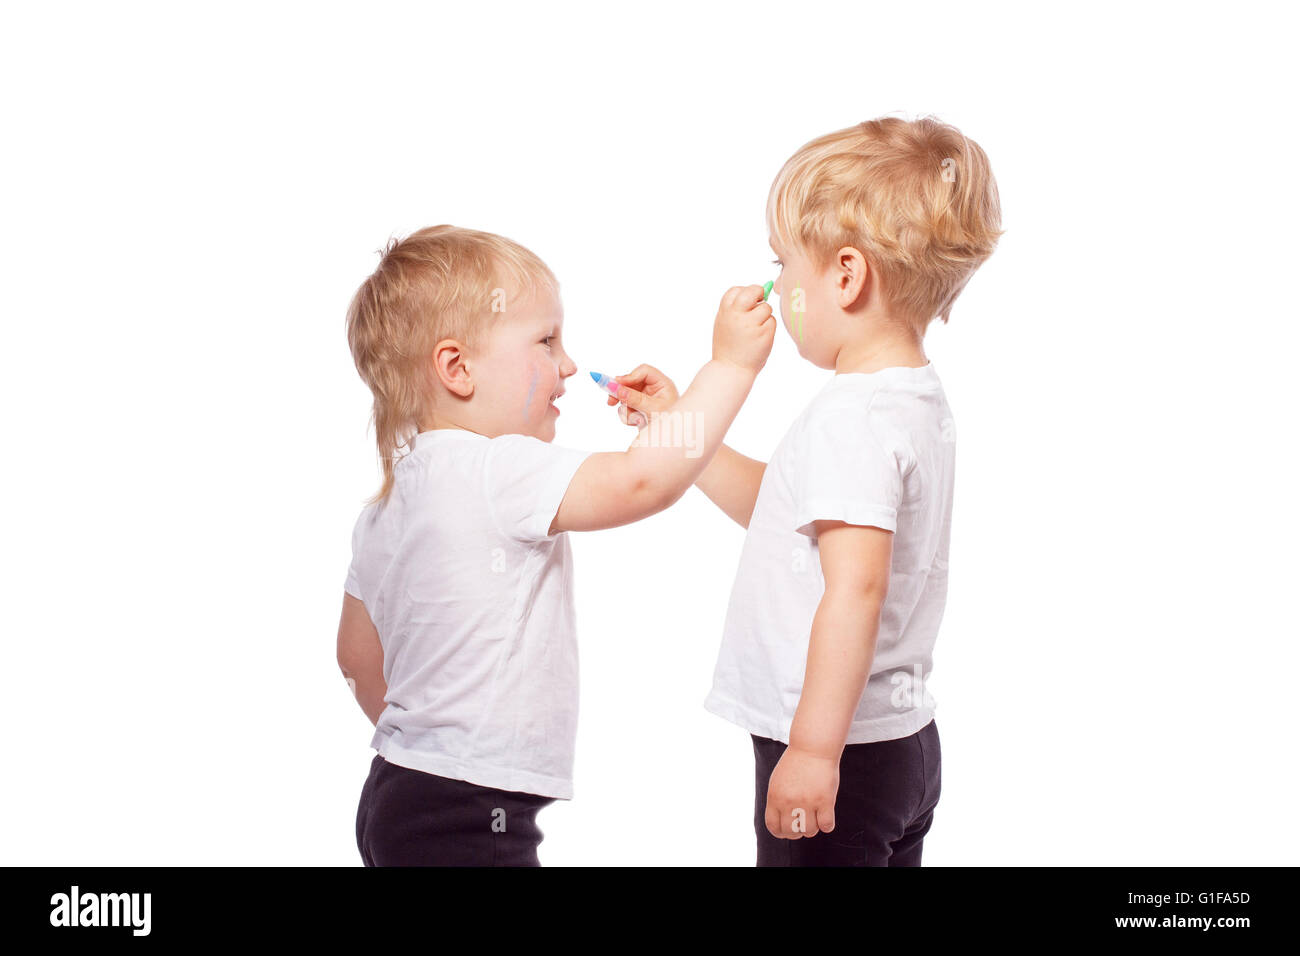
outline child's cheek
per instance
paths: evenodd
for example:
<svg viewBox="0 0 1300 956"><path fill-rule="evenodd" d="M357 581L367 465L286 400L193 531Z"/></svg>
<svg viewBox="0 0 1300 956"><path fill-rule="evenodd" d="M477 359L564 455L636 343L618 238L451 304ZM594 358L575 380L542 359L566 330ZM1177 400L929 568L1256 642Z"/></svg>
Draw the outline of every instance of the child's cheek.
<svg viewBox="0 0 1300 956"><path fill-rule="evenodd" d="M539 369L534 365L530 365L526 374L526 381L521 381L521 385L524 391L522 402L522 409L523 415L527 420L536 417L540 399L540 376Z"/></svg>
<svg viewBox="0 0 1300 956"><path fill-rule="evenodd" d="M553 364L542 358L535 358L530 362L526 375L525 392L523 402L523 409L525 416L531 418L538 417L548 409L550 397L556 389L556 374Z"/></svg>

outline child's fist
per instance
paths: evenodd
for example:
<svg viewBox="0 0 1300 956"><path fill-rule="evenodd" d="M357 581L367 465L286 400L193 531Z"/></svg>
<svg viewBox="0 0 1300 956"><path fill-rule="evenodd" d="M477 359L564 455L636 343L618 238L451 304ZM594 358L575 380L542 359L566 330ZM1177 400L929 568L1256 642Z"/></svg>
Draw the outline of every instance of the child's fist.
<svg viewBox="0 0 1300 956"><path fill-rule="evenodd" d="M839 762L823 756L808 753L793 747L787 747L769 778L765 819L767 829L774 836L785 839L811 838L820 832L831 832L835 827L834 813L839 783Z"/></svg>
<svg viewBox="0 0 1300 956"><path fill-rule="evenodd" d="M764 365L773 346L776 324L771 306L763 301L763 287L756 285L730 288L723 296L715 321L713 341L713 359L724 360L757 373Z"/></svg>

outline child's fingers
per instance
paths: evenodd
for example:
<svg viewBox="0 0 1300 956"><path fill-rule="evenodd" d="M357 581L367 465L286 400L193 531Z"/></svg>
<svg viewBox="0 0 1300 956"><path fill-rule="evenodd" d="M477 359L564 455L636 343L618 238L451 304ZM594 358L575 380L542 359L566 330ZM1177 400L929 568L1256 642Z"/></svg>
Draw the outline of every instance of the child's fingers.
<svg viewBox="0 0 1300 956"><path fill-rule="evenodd" d="M610 404L617 404L617 416L622 424L640 429L648 425L648 417L647 413L630 409L626 404L618 402L610 395Z"/></svg>
<svg viewBox="0 0 1300 956"><path fill-rule="evenodd" d="M640 428L648 424L648 419L646 413L630 409L627 405L620 403L618 406L618 417L623 424Z"/></svg>
<svg viewBox="0 0 1300 956"><path fill-rule="evenodd" d="M643 383L652 375L659 374L658 370L646 364L641 364L637 368L630 372L622 375L617 375L613 378L621 383L636 385Z"/></svg>
<svg viewBox="0 0 1300 956"><path fill-rule="evenodd" d="M768 830L774 836L784 839L798 839L812 835L795 829L796 814L804 812L796 808L784 807L769 801L765 813L765 823ZM807 814L803 814L804 826L808 826Z"/></svg>
<svg viewBox="0 0 1300 956"><path fill-rule="evenodd" d="M783 812L781 818L782 835L788 839L800 839L808 836L807 829L809 824L807 812L800 807L786 807Z"/></svg>
<svg viewBox="0 0 1300 956"><path fill-rule="evenodd" d="M646 394L650 383L644 375L639 375L635 373L630 373L625 376L615 376L614 381L622 387L637 390L642 394ZM616 402L621 399L615 398ZM614 398L612 394L610 397Z"/></svg>
<svg viewBox="0 0 1300 956"><path fill-rule="evenodd" d="M625 387L639 391L643 394L647 394L648 383L643 379L634 378L630 378L624 381L615 380L621 387Z"/></svg>
<svg viewBox="0 0 1300 956"><path fill-rule="evenodd" d="M661 399L675 392L675 387L671 381L663 372L652 366L642 364L631 372L621 375L615 376L615 381L639 390L649 396Z"/></svg>
<svg viewBox="0 0 1300 956"><path fill-rule="evenodd" d="M619 401L630 406L634 409L646 411L660 411L670 406L671 402L667 396L655 396L620 383L616 397Z"/></svg>
<svg viewBox="0 0 1300 956"><path fill-rule="evenodd" d="M761 285L748 285L729 288L724 294L722 300L722 306L728 308L747 308L763 300L763 289Z"/></svg>
<svg viewBox="0 0 1300 956"><path fill-rule="evenodd" d="M606 399L607 405L626 404L635 409L642 409L650 411L662 410L671 404L671 396L676 392L664 374L651 366L641 365L630 373L614 376L613 380L617 385L617 392L607 392ZM642 417L643 424L648 422L648 418Z"/></svg>
<svg viewBox="0 0 1300 956"><path fill-rule="evenodd" d="M769 832L776 837L782 837L781 822L781 818L780 813L777 807L769 801L767 804L765 812L765 824Z"/></svg>
<svg viewBox="0 0 1300 956"><path fill-rule="evenodd" d="M616 397L618 401L634 408L639 409L646 406L649 401L649 397L642 392L626 385L620 384L618 390Z"/></svg>

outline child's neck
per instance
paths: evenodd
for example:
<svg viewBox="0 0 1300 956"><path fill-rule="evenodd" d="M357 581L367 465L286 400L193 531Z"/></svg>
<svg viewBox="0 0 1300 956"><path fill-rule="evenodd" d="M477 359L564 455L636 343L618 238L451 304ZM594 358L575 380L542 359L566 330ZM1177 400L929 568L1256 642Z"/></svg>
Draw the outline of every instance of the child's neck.
<svg viewBox="0 0 1300 956"><path fill-rule="evenodd" d="M837 355L834 368L836 374L859 373L871 373L885 368L901 366L912 367L923 367L929 361L924 352L920 338L906 335L895 338L882 339L878 338L845 344Z"/></svg>

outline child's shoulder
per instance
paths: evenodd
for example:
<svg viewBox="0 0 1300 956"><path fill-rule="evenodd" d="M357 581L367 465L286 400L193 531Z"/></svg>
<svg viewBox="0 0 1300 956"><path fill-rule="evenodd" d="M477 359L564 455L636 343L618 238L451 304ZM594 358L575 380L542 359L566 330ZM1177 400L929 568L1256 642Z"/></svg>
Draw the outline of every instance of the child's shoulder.
<svg viewBox="0 0 1300 956"><path fill-rule="evenodd" d="M511 459L545 454L546 443L532 436L514 433L489 436L464 429L447 428L417 435L410 452L399 459L396 466L397 474L409 480L429 479L434 481L446 470L446 466L454 464L454 470L463 473L465 469L485 468L495 459Z"/></svg>
<svg viewBox="0 0 1300 956"><path fill-rule="evenodd" d="M507 433L489 439L485 444L488 458L495 467L505 466L516 470L527 471L548 466L552 463L590 454L588 451L544 440L531 435L516 433Z"/></svg>
<svg viewBox="0 0 1300 956"><path fill-rule="evenodd" d="M544 481L546 470L583 452L522 433L506 433L490 436L462 429L446 429L417 435L412 451L397 462L395 472L398 487L431 484L469 491L489 486L493 480L503 479L512 483L533 478Z"/></svg>
<svg viewBox="0 0 1300 956"><path fill-rule="evenodd" d="M918 368L902 367L890 368L874 373L843 373L833 376L808 404L803 415L810 419L830 418L849 424L855 423L870 424L883 428L910 416L917 410L942 399L942 387L930 365Z"/></svg>
<svg viewBox="0 0 1300 956"><path fill-rule="evenodd" d="M844 426L865 425L872 419L883 384L879 378L867 375L839 374L834 376L810 399L798 420L805 428L827 422L840 424Z"/></svg>
<svg viewBox="0 0 1300 956"><path fill-rule="evenodd" d="M900 386L897 378L886 375L846 373L834 376L809 402L791 429L791 441L787 450L806 467L814 467L823 451L829 449L832 455L852 454L854 449L883 449L906 458L916 424L913 406L919 401L916 392Z"/></svg>

